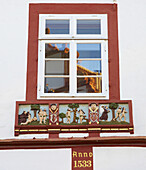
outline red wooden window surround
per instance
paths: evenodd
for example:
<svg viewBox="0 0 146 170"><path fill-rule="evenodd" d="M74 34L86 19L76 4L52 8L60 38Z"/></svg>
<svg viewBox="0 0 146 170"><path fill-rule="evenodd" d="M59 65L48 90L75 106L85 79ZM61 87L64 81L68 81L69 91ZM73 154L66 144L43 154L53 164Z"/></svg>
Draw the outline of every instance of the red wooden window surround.
<svg viewBox="0 0 146 170"><path fill-rule="evenodd" d="M128 100L124 101L120 100L120 88L119 65L119 59L118 36L118 23L117 4L53 4L49 4L30 4L29 9L29 22L28 45L27 68L26 93L26 101L16 102L16 108L15 131L15 135L20 135L20 129L23 129L21 134L30 133L34 133L34 131L29 131L29 128L33 129L40 128L35 126L22 126L18 125L18 115L19 105L28 104L48 104L57 103L57 107L60 104L77 103L94 103L92 102L99 103L115 103L113 102L120 103L128 103L129 107L129 114L130 124L121 127L126 129L122 129L122 132L126 132L134 133L133 127L132 110L132 101ZM39 14L107 14L108 18L107 17L108 23L108 58L109 90L109 100L97 100L93 99L75 100L67 100L53 99L43 100L37 99L37 85L38 63L38 45L39 23ZM44 132L37 131L37 133L50 133L48 128L53 128L50 126L44 126L45 130ZM121 132L120 130L121 126L119 125L114 125L113 127L117 127L120 129L116 132ZM89 128L86 133L89 132L90 136L96 136L92 133L90 133ZM68 126L67 128L79 128L79 126L74 127ZM57 126L56 124L56 128L62 128L62 126ZM109 132L108 130L104 130L101 132ZM110 132L112 132L116 129L110 129ZM96 135L100 133L100 130L96 132ZM57 137L53 134L52 132L52 137ZM92 127L91 124L87 126ZM100 125L97 126L101 129ZM81 128L87 127L86 125ZM107 128L111 128L108 125ZM55 132L58 134L59 132Z"/></svg>
<svg viewBox="0 0 146 170"><path fill-rule="evenodd" d="M116 100L120 101L120 93L119 72L119 60L118 39L118 30L117 9L117 5L115 4L30 4L29 13L29 25L28 46L27 68L27 76L26 97L26 101L33 101L33 102L37 101L37 83L38 55L38 43L39 21L39 14L108 14L108 46L109 52L108 50L109 68L109 99L111 102Z"/></svg>

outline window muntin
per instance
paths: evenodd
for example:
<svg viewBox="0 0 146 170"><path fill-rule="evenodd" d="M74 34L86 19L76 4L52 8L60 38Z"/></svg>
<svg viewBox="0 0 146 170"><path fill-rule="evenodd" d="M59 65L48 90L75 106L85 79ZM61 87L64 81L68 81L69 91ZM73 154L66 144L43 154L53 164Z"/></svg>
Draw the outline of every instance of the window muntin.
<svg viewBox="0 0 146 170"><path fill-rule="evenodd" d="M87 96L90 97L99 97L106 98L108 95L108 80L107 47L107 27L106 23L104 28L103 26L105 21L107 22L107 15L102 15L94 16L84 15L73 15L65 17L65 15L61 15L48 17L49 16L40 15L40 30L42 30L42 22L52 19L50 20L69 20L69 34L52 34L47 34L43 37L40 31L39 38L40 39L39 44L39 52L38 83L38 98L49 97L53 96L60 97L58 96L69 97L73 96L78 98ZM101 34L77 34L77 21L82 20L86 21L91 19L97 21L97 18L100 22ZM85 74L80 72L78 68L86 70ZM102 39L104 40L97 40ZM51 66L54 65L54 67Z"/></svg>
<svg viewBox="0 0 146 170"><path fill-rule="evenodd" d="M87 44L85 43L79 44L78 42L77 47L77 75L97 75L101 73L102 73L101 60L102 62L101 55L101 43L91 43ZM80 71L79 69L80 67Z"/></svg>
<svg viewBox="0 0 146 170"><path fill-rule="evenodd" d="M40 48L41 54L39 58L40 67L39 68L39 78L40 92L42 96L87 96L91 94L94 96L101 96L105 95L107 86L105 83L107 83L107 57L106 53L107 47L107 43L103 40L49 40L45 40L40 42ZM94 59L92 56L91 58L83 57L79 59L79 56L77 52L78 48L78 45L83 45L88 46L93 48L90 49L95 49L97 55L94 54ZM51 44L54 51L57 51L51 56L47 50L47 56L45 49L49 45ZM66 53L65 48L67 48L68 58L61 58L64 56L62 52ZM61 54L58 58L55 58L55 53L57 57L58 57L58 53ZM94 45L94 48L91 46L90 45ZM48 58L49 55L52 58ZM51 54L53 52L50 50ZM100 57L100 58L95 57L97 56Z"/></svg>
<svg viewBox="0 0 146 170"><path fill-rule="evenodd" d="M77 93L102 93L102 68L101 47L101 43L92 43L88 44L85 43L81 44L77 44L77 49L78 53L77 58ZM91 76L93 77L90 77Z"/></svg>
<svg viewBox="0 0 146 170"><path fill-rule="evenodd" d="M61 43L63 42L57 43L50 43L46 42L45 44L44 42L45 50L45 54L44 58L45 62L44 69L44 93L69 93L69 72L70 52L70 44L68 43Z"/></svg>

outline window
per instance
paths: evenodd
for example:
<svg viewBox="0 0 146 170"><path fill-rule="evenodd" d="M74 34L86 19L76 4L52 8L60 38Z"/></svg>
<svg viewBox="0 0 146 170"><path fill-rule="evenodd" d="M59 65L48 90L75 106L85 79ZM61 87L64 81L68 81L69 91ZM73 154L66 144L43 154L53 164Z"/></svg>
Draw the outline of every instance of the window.
<svg viewBox="0 0 146 170"><path fill-rule="evenodd" d="M93 15L84 15L86 14L79 15L75 14L71 15L65 15L61 14L49 15L40 14L39 35L39 46L38 69L38 97L39 99L55 97L59 97L90 98L90 97L95 98L107 99L108 97L108 53L107 49L108 45L107 28L107 14Z"/></svg>

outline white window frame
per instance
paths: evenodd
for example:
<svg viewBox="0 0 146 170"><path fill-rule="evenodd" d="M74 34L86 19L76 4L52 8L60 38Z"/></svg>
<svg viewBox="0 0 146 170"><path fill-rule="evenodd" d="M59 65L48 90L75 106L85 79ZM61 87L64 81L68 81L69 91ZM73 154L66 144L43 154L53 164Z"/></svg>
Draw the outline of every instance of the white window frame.
<svg viewBox="0 0 146 170"><path fill-rule="evenodd" d="M75 14L71 15L58 14L52 15L40 14L39 34L38 43L38 77L37 94L37 98L40 99L49 99L53 98L58 99L87 99L91 98L100 99L109 99L108 70L108 51L107 20L107 14L98 14L100 15L94 14L87 15L85 14L79 15ZM77 67L76 58L71 56L76 56L77 52L77 43L101 43L101 49L102 71L102 93L75 93L76 90L77 92L77 71L74 71L74 75L72 70L76 70ZM44 93L44 84L45 52L45 43L69 43L70 45L70 49L69 76L70 77L69 82L69 93ZM76 28L77 24L76 23L77 19L101 19L101 34L96 34L98 35L93 34L91 35L87 34L77 35L76 32ZM70 21L70 34L45 34L45 20L47 19L64 19L62 20L69 19ZM69 77L67 76L63 75L62 77ZM50 77L52 76L48 76L46 77Z"/></svg>
<svg viewBox="0 0 146 170"><path fill-rule="evenodd" d="M108 39L107 22L107 14L78 14L80 15L76 14L51 14L47 15L43 14L40 14L39 17L40 24L39 25L39 39ZM77 21L78 19L85 20L101 20L101 34L78 34L78 36L76 32L77 28ZM69 20L70 26L69 25L70 31L69 29L69 34L45 34L45 22L47 19L52 20Z"/></svg>

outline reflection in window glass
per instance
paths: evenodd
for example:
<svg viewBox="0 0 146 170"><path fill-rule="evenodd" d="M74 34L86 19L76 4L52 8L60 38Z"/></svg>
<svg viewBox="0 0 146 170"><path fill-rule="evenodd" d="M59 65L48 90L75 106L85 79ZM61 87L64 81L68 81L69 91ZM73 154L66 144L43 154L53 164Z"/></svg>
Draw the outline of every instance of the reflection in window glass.
<svg viewBox="0 0 146 170"><path fill-rule="evenodd" d="M69 58L70 49L69 44L65 43L67 44L63 43L65 44L56 44L46 43L45 46L45 58Z"/></svg>
<svg viewBox="0 0 146 170"><path fill-rule="evenodd" d="M101 34L101 20L77 20L77 34Z"/></svg>
<svg viewBox="0 0 146 170"><path fill-rule="evenodd" d="M78 60L77 63L77 75L101 75L102 70L101 69L101 61L97 60Z"/></svg>
<svg viewBox="0 0 146 170"><path fill-rule="evenodd" d="M62 78L45 78L45 82L44 91L46 93L69 93L69 78L64 78L60 77Z"/></svg>
<svg viewBox="0 0 146 170"><path fill-rule="evenodd" d="M102 91L102 78L100 77L86 77L84 78L77 78L77 93L101 93Z"/></svg>
<svg viewBox="0 0 146 170"><path fill-rule="evenodd" d="M83 58L101 58L101 44L100 43L98 44L77 44L77 58L80 58L78 59Z"/></svg>
<svg viewBox="0 0 146 170"><path fill-rule="evenodd" d="M69 61L45 61L45 75L69 75Z"/></svg>
<svg viewBox="0 0 146 170"><path fill-rule="evenodd" d="M69 20L46 20L46 28L45 33L48 34L69 34Z"/></svg>

